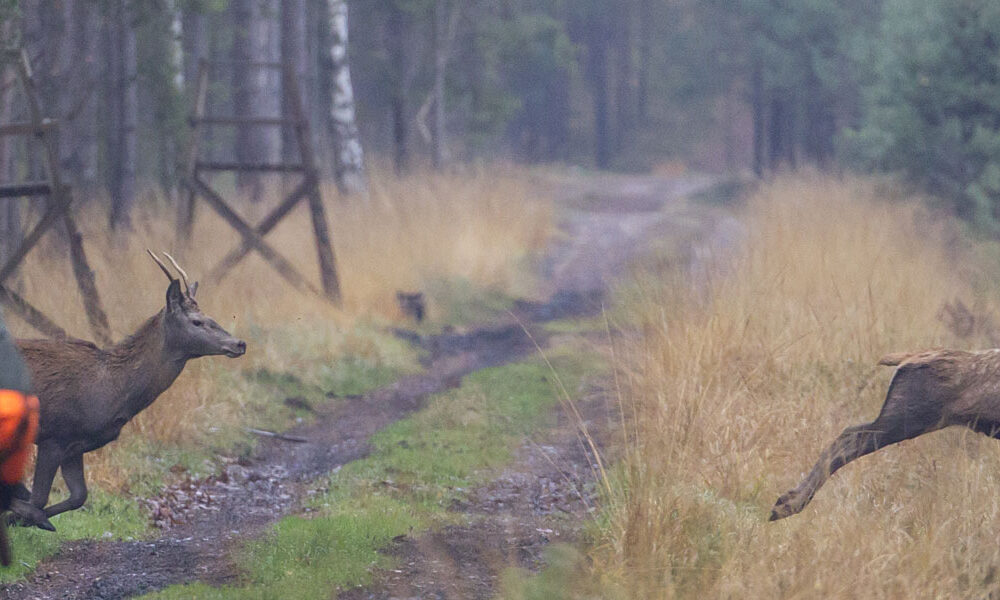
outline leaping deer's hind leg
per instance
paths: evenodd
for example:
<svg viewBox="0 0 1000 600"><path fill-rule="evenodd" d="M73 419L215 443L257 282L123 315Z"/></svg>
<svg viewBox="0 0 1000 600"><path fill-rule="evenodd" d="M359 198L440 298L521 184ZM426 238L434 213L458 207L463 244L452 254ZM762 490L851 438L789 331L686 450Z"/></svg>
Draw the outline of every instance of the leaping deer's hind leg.
<svg viewBox="0 0 1000 600"><path fill-rule="evenodd" d="M939 404L931 402L910 402L901 389L896 395L891 390L878 418L871 423L848 427L823 451L811 471L798 486L779 497L771 512L770 520L777 520L799 513L809 503L818 489L840 468L852 461L886 446L938 429L943 426Z"/></svg>

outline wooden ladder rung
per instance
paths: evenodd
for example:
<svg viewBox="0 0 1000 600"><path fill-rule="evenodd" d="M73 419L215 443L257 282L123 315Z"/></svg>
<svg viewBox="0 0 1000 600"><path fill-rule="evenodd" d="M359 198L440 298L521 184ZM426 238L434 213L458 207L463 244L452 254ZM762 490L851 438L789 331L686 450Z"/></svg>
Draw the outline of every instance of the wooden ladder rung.
<svg viewBox="0 0 1000 600"><path fill-rule="evenodd" d="M260 171L283 172L301 172L305 170L304 166L299 164L271 163L254 163L232 162L210 161L200 161L195 163L195 170L218 171Z"/></svg>
<svg viewBox="0 0 1000 600"><path fill-rule="evenodd" d="M17 184L0 185L0 198L12 198L28 196L45 195L51 193L51 185L47 182L26 182Z"/></svg>
<svg viewBox="0 0 1000 600"><path fill-rule="evenodd" d="M40 134L46 131L54 128L55 121L48 119L44 119L38 128L32 122L20 122L0 125L0 136L15 135L23 135Z"/></svg>

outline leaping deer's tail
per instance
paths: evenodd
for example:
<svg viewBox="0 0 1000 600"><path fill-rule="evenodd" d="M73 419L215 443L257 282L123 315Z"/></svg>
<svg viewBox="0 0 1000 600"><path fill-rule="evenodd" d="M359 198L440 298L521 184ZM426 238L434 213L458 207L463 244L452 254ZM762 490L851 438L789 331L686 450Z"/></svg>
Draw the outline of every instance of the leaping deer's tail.
<svg viewBox="0 0 1000 600"><path fill-rule="evenodd" d="M918 352L900 352L896 353L890 353L880 358L877 364L883 366L897 366L904 362L911 357L920 353Z"/></svg>

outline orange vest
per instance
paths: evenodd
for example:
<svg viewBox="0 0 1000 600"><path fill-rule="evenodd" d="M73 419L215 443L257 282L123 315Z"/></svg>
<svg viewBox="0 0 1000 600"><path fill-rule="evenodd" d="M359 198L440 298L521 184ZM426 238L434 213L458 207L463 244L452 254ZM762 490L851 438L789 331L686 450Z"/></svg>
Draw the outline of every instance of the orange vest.
<svg viewBox="0 0 1000 600"><path fill-rule="evenodd" d="M0 484L14 485L21 481L30 453L31 446L34 442L38 427L39 415L39 406L37 398L17 391L0 389Z"/></svg>

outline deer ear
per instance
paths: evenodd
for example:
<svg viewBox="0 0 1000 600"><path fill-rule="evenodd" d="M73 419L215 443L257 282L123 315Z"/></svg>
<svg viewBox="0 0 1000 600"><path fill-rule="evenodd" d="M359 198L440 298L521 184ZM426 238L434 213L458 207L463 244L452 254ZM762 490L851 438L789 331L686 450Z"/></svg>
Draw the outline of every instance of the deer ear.
<svg viewBox="0 0 1000 600"><path fill-rule="evenodd" d="M189 295L192 299L193 298L195 297L198 289L199 282L195 281L190 287L189 291Z"/></svg>
<svg viewBox="0 0 1000 600"><path fill-rule="evenodd" d="M180 308L183 302L183 295L181 291L180 282L175 279L171 281L166 294L166 307L168 312L176 310Z"/></svg>

